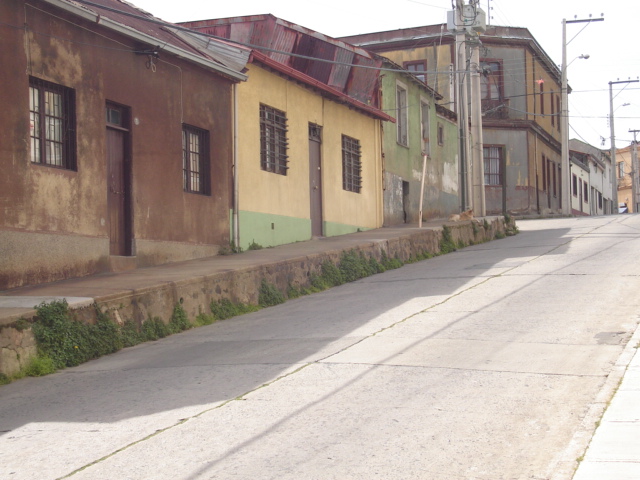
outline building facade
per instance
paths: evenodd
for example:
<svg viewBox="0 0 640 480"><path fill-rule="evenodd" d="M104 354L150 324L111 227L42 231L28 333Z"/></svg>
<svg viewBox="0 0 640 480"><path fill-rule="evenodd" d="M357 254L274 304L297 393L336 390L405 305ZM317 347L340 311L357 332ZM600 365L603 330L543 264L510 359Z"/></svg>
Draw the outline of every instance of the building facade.
<svg viewBox="0 0 640 480"><path fill-rule="evenodd" d="M386 122L383 126L384 225L393 225L408 223L418 223L421 211L423 220L445 218L460 211L458 137L455 113L437 103L443 97L432 88L426 85L424 76L407 71L390 60L384 59L385 70L381 80L381 106L384 111L392 113L396 120L395 124Z"/></svg>
<svg viewBox="0 0 640 480"><path fill-rule="evenodd" d="M571 203L572 214L579 215L600 215L614 213L616 208L616 199L613 190L612 177L614 173L611 162L611 158L608 151L604 151L576 139L569 140L570 163Z"/></svg>
<svg viewBox="0 0 640 480"><path fill-rule="evenodd" d="M168 30L145 20L153 17L124 2L105 0L101 4L139 17L135 18L101 8L60 0L10 0L0 3L3 39L0 50L3 67L0 124L6 135L0 143L0 164L4 173L0 179L0 290L100 272L158 264L213 255L230 241L229 211L231 198L233 85L247 78L239 70L224 65L225 52L216 61L192 48ZM243 53L236 48L233 53L241 61Z"/></svg>
<svg viewBox="0 0 640 480"><path fill-rule="evenodd" d="M247 68L248 81L237 88L238 245L244 249L259 246L272 246L308 240L315 236L333 236L379 227L383 225L381 122L394 120L377 107L377 84L379 73L378 69L361 69L354 65L380 66L382 62L363 50L271 15L187 22L182 25L201 33L214 35L252 46L251 60ZM330 62L311 61L309 57L325 59Z"/></svg>
<svg viewBox="0 0 640 480"><path fill-rule="evenodd" d="M633 165L634 145L633 143L626 147L621 149L616 149L616 164L617 186L617 199L621 213L636 213L638 210L633 199Z"/></svg>
<svg viewBox="0 0 640 480"><path fill-rule="evenodd" d="M526 28L491 26L480 37L480 63L477 67L481 73L481 98L485 197L487 214L509 213L513 214L556 213L561 211L561 125L560 121L561 81L560 71ZM455 36L446 31L446 25L427 26L343 37L342 40L362 47L384 56L414 72L422 72L428 84L444 97L439 103L455 110L461 97L456 86L461 75L469 72L466 66L457 65Z"/></svg>

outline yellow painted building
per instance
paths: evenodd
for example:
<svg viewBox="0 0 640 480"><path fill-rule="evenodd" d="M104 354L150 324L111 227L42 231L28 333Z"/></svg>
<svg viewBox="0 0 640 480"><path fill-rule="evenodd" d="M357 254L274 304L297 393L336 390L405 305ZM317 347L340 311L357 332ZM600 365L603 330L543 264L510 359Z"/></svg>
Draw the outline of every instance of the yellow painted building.
<svg viewBox="0 0 640 480"><path fill-rule="evenodd" d="M380 227L383 221L382 194L381 121L391 119L385 114L254 51L246 73L249 80L237 86L237 141L239 246L246 250L253 244L265 247L308 240L315 236L332 236Z"/></svg>
<svg viewBox="0 0 640 480"><path fill-rule="evenodd" d="M632 155L633 143L631 146L616 150L616 157L617 191L618 204L620 208L624 208L624 204L628 210L628 213L635 213L636 211L632 193L632 175L633 171L632 164Z"/></svg>

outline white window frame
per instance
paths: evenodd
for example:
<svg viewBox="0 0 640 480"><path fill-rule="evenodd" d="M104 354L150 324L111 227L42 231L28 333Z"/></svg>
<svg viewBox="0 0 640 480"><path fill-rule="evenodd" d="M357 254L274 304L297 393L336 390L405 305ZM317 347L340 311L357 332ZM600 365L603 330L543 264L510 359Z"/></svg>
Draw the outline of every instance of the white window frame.
<svg viewBox="0 0 640 480"><path fill-rule="evenodd" d="M408 148L409 144L409 132L408 101L408 89L406 85L398 81L396 84L396 94L395 98L396 106L396 119L397 143Z"/></svg>

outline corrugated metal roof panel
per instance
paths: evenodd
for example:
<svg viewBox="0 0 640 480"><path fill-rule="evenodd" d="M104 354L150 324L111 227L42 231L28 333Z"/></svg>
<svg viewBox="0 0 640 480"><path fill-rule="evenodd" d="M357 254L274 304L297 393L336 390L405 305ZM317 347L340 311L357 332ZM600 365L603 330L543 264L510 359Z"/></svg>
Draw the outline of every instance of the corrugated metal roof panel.
<svg viewBox="0 0 640 480"><path fill-rule="evenodd" d="M200 51L192 44L175 34L175 30L171 28L174 24L160 20L149 13L123 0L93 0L89 1L71 0L44 0L50 4L63 8L83 16L82 12L86 12L97 17L97 23L127 36L146 43L151 47L159 46L161 51L168 48L174 55L181 56L189 61L194 62L223 74L237 78L244 78L240 71L244 66L238 70L236 70L224 63L219 62L216 58ZM225 56L225 51L229 53L229 46L220 44L221 50L217 56ZM212 52L216 50L217 41L212 40L207 49Z"/></svg>
<svg viewBox="0 0 640 480"><path fill-rule="evenodd" d="M355 56L354 52L339 47L336 52L335 60L342 64L334 64L328 84L344 92L347 84L351 67L348 65L340 65L343 64L351 64Z"/></svg>
<svg viewBox="0 0 640 480"><path fill-rule="evenodd" d="M298 38L298 33L290 29L278 29L274 34L271 44L271 48L278 51L289 52L293 52ZM292 57L288 55L274 52L263 52L273 59L285 65L291 66L294 61Z"/></svg>
<svg viewBox="0 0 640 480"><path fill-rule="evenodd" d="M287 54L288 52L305 57L311 57L329 60L337 60L341 62L380 67L381 61L373 59L372 55L363 49L270 15L253 16L186 22L182 25L202 31L212 26L231 25L231 39L249 45L253 48L266 47L279 52L263 51L269 57L328 85L336 88L350 96L368 105L377 105L377 80L379 76L379 69L366 69L326 62L322 62ZM251 29L242 28L242 25L251 26Z"/></svg>
<svg viewBox="0 0 640 480"><path fill-rule="evenodd" d="M374 94L377 90L376 88L379 75L378 74L379 70L365 68L351 67L351 73L345 93L350 96L370 105L377 107L377 99ZM354 59L354 64L370 67L381 67L382 61L356 56Z"/></svg>
<svg viewBox="0 0 640 480"><path fill-rule="evenodd" d="M221 64L233 69L237 71L241 71L245 68L250 56L251 49L239 47L235 45L226 44L201 35L195 32L176 31L174 33L178 36L196 47L202 52Z"/></svg>
<svg viewBox="0 0 640 480"><path fill-rule="evenodd" d="M307 72L310 76L328 84L333 68L335 68L335 64L324 62L310 61ZM324 41L316 40L313 45L313 49L311 53L312 57L328 60L334 60L336 52L336 46Z"/></svg>

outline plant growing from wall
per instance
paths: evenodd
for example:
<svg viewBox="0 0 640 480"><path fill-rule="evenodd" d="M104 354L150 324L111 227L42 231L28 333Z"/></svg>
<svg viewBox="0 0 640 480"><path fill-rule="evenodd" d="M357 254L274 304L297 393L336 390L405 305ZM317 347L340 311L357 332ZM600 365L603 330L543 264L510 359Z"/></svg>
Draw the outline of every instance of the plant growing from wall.
<svg viewBox="0 0 640 480"><path fill-rule="evenodd" d="M51 358L56 369L78 365L89 360L122 349L122 343L117 325L109 320L103 313L99 312L96 325L85 324L71 319L67 302L63 300L47 304L43 303L36 307L37 316L32 328L36 339L40 356Z"/></svg>
<svg viewBox="0 0 640 480"><path fill-rule="evenodd" d="M259 293L259 305L263 308L280 304L285 302L285 298L283 294L279 291L275 285L269 283L264 279L262 279L260 288Z"/></svg>
<svg viewBox="0 0 640 480"><path fill-rule="evenodd" d="M249 305L241 303L233 303L227 298L211 301L210 305L210 309L213 317L213 321L224 320L232 317L249 313L259 310L260 307L255 305Z"/></svg>
<svg viewBox="0 0 640 480"><path fill-rule="evenodd" d="M456 251L457 247L453 239L451 228L447 225L443 225L442 233L439 245L440 254L444 254Z"/></svg>
<svg viewBox="0 0 640 480"><path fill-rule="evenodd" d="M115 352L125 347L160 338L191 328L191 324L182 306L178 303L174 308L170 321L166 324L158 317L150 318L140 326L130 319L119 326L96 306L96 324L87 324L74 320L66 300L43 303L36 307L36 316L32 326L32 331L37 344L38 353L21 372L14 376L14 378L45 375L64 368L78 365L89 360Z"/></svg>
<svg viewBox="0 0 640 480"><path fill-rule="evenodd" d="M263 249L263 246L259 244L254 241L253 241L249 244L248 249L249 250L258 250Z"/></svg>
<svg viewBox="0 0 640 480"><path fill-rule="evenodd" d="M397 257L391 258L390 259L384 249L381 253L381 259L380 263L386 272L387 270L400 268L404 263Z"/></svg>

